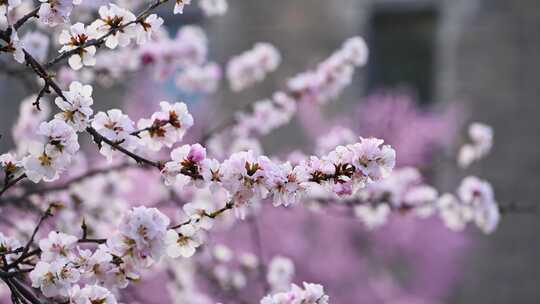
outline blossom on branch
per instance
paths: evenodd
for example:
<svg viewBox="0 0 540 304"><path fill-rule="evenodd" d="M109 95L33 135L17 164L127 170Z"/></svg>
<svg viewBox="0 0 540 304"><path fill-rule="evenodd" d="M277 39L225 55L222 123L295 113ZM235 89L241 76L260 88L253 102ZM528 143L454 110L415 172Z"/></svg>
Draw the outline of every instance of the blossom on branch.
<svg viewBox="0 0 540 304"><path fill-rule="evenodd" d="M175 0L174 13L175 14L183 14L184 6L187 5L191 4L191 0Z"/></svg>
<svg viewBox="0 0 540 304"><path fill-rule="evenodd" d="M97 33L92 32L93 29L89 27L85 28L84 24L80 23L76 23L70 27L69 31L63 30L59 36L59 43L63 45L59 52L62 53L71 51L75 49L79 49L75 54L71 55L68 61L71 68L75 70L79 70L84 66L93 66L97 63L95 57L96 51L96 46L84 46L89 40L97 37Z"/></svg>
<svg viewBox="0 0 540 304"><path fill-rule="evenodd" d="M171 104L164 101L160 103L161 111L154 113L150 119L140 119L137 126L141 131L139 134L141 145L146 147L153 151L159 151L163 146L170 147L177 142L181 141L187 130L191 128L193 124L193 117L188 111L187 106L183 103L177 103Z"/></svg>
<svg viewBox="0 0 540 304"><path fill-rule="evenodd" d="M100 18L96 20L89 26L88 30L97 33L100 37L111 33L105 40L105 44L109 49L114 49L119 45L123 47L127 46L134 37L136 32L134 23L136 19L135 15L129 11L114 4L109 4L109 6L101 6L99 9Z"/></svg>
<svg viewBox="0 0 540 304"><path fill-rule="evenodd" d="M227 65L227 77L230 83L231 89L234 91L240 91L249 87L258 82L263 81L267 74L276 70L281 61L281 56L278 50L272 44L266 43L257 43L252 49L232 58Z"/></svg>
<svg viewBox="0 0 540 304"><path fill-rule="evenodd" d="M39 18L41 22L48 25L52 27L69 22L69 19L74 6L81 4L82 0L39 0L41 3L38 13Z"/></svg>
<svg viewBox="0 0 540 304"><path fill-rule="evenodd" d="M69 85L69 91L63 91L64 98L60 97L56 97L55 104L63 111L55 115L55 118L64 121L78 132L83 131L88 126L90 118L94 112L91 107L93 104L93 100L92 96L93 88L89 85L84 85L79 82L75 81Z"/></svg>

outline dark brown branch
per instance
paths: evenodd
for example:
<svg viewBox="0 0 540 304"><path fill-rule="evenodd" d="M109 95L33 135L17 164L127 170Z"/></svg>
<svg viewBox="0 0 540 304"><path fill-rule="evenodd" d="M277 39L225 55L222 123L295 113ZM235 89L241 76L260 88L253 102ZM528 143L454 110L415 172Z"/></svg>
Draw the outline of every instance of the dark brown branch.
<svg viewBox="0 0 540 304"><path fill-rule="evenodd" d="M39 220L38 223L34 229L32 234L25 246L20 257L13 263L18 263L22 262L25 258L24 258L29 251L31 246L33 243L36 235L40 228L42 224L48 217L52 216L52 212L51 211L52 207L49 207L42 215Z"/></svg>
<svg viewBox="0 0 540 304"><path fill-rule="evenodd" d="M16 31L30 19L34 17L38 17L38 12L40 8L39 6L34 9L19 19L13 26L15 29Z"/></svg>
<svg viewBox="0 0 540 304"><path fill-rule="evenodd" d="M79 240L78 239L78 243L90 243L99 244L103 244L107 242L107 239L94 239L84 238Z"/></svg>
<svg viewBox="0 0 540 304"><path fill-rule="evenodd" d="M24 194L17 198L12 199L19 199L26 198L32 195L36 194L40 194L40 195L52 192L62 191L68 189L72 185L85 180L101 174L105 174L113 171L117 171L121 170L126 169L132 166L132 164L126 163L122 163L122 164L106 168L102 168L90 170L83 174L67 181L61 184L45 188L34 189L24 193Z"/></svg>
<svg viewBox="0 0 540 304"><path fill-rule="evenodd" d="M26 178L26 174L22 174L22 175L11 181L10 181L4 185L4 186L0 191L0 196L1 196L9 189L15 185L20 181Z"/></svg>
<svg viewBox="0 0 540 304"><path fill-rule="evenodd" d="M226 211L231 209L235 206L234 205L232 202L228 202L225 206L209 214L204 213L206 214L204 216L208 217L213 219L217 217ZM188 220L184 222L173 226L168 229L177 229L183 226L191 223L191 220Z"/></svg>
<svg viewBox="0 0 540 304"><path fill-rule="evenodd" d="M163 166L161 163L150 160L136 154L120 146L120 144L110 140L100 134L95 129L91 127L87 127L86 130L93 138L94 142L100 147L104 143L132 158L134 160L139 164L144 165L148 165L157 168L161 170Z"/></svg>

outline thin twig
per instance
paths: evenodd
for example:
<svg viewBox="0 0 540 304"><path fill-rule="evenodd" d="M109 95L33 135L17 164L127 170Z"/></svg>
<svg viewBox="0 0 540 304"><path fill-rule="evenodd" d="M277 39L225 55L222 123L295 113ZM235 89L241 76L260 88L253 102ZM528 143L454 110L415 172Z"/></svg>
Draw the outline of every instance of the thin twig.
<svg viewBox="0 0 540 304"><path fill-rule="evenodd" d="M15 179L5 184L3 188L0 191L0 196L2 196L8 189L12 187L16 184L22 180L26 178L26 174L23 174L21 175Z"/></svg>

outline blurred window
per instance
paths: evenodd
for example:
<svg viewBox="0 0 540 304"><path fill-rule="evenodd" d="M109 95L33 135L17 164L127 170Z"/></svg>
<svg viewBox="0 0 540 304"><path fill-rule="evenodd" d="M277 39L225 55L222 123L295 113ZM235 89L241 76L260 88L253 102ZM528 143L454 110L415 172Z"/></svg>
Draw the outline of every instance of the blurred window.
<svg viewBox="0 0 540 304"><path fill-rule="evenodd" d="M429 103L433 98L435 44L437 25L437 12L433 6L425 6L417 7L409 5L376 7L371 18L369 38L370 42L370 57L368 69L368 78L367 82L369 92L380 89L399 89L406 90L418 98L421 103Z"/></svg>

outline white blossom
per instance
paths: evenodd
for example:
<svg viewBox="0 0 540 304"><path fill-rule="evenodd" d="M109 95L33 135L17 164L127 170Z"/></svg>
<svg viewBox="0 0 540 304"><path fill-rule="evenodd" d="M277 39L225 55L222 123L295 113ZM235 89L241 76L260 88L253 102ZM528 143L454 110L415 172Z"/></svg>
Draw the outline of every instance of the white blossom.
<svg viewBox="0 0 540 304"><path fill-rule="evenodd" d="M116 304L117 302L114 296L110 291L103 287L98 285L86 285L81 289L78 285L74 285L70 291L70 303L77 304L93 304L97 303L104 304Z"/></svg>
<svg viewBox="0 0 540 304"><path fill-rule="evenodd" d="M92 108L93 102L92 94L93 90L92 86L88 85L84 85L79 82L75 81L70 84L69 91L63 91L63 95L65 96L66 100L60 97L56 97L55 104L63 111L54 116L56 118L62 120L79 132L84 131L88 124L93 112Z"/></svg>
<svg viewBox="0 0 540 304"><path fill-rule="evenodd" d="M354 207L354 212L355 216L359 218L364 224L368 229L372 230L380 227L386 223L390 214L391 210L388 204L379 204L375 206L367 205L362 204Z"/></svg>
<svg viewBox="0 0 540 304"><path fill-rule="evenodd" d="M100 18L95 21L89 26L89 30L98 34L100 37L105 35L112 31L114 32L105 39L105 45L111 49L115 49L118 45L122 47L127 46L135 35L135 26L133 23L136 19L135 15L129 11L114 4L109 4L109 6L101 6L99 9ZM123 27L124 29L115 31L114 30L119 27Z"/></svg>
<svg viewBox="0 0 540 304"><path fill-rule="evenodd" d="M9 237L0 232L0 254L3 254L8 252L12 252L22 248L22 246L21 242L17 239L13 237ZM20 257L20 253L13 253L9 254L5 254L5 260L7 263L11 263L15 261ZM3 264L3 262L0 262L0 264L4 265Z"/></svg>
<svg viewBox="0 0 540 304"><path fill-rule="evenodd" d="M61 24L69 22L69 19L75 3L75 5L80 4L82 0L56 0L52 1L48 0L39 0L41 3L38 13L39 19L42 23L46 24L52 27Z"/></svg>
<svg viewBox="0 0 540 304"><path fill-rule="evenodd" d="M180 227L178 232L171 230L167 231L166 239L167 249L167 254L169 257L176 258L180 256L187 258L192 257L198 247L202 244L202 240L198 229L195 225L187 224Z"/></svg>
<svg viewBox="0 0 540 304"><path fill-rule="evenodd" d="M143 21L136 23L136 40L137 44L143 44L151 40L152 34L156 32L163 24L163 19L155 14L152 14Z"/></svg>
<svg viewBox="0 0 540 304"><path fill-rule="evenodd" d="M79 279L80 275L77 269L67 264L56 262L50 263L39 261L29 275L32 283L32 287L39 288L45 297L54 297L59 296L68 297L72 284L76 283Z"/></svg>
<svg viewBox="0 0 540 304"><path fill-rule="evenodd" d="M493 130L490 126L480 123L471 123L468 130L468 134L471 140L471 143L466 144L461 147L458 154L458 164L463 168L469 167L472 163L485 157L490 151L493 145Z"/></svg>
<svg viewBox="0 0 540 304"><path fill-rule="evenodd" d="M184 9L184 6L187 5L191 4L191 0L175 0L174 13L175 14L182 14Z"/></svg>
<svg viewBox="0 0 540 304"><path fill-rule="evenodd" d="M92 28L85 28L84 24L80 23L76 23L70 27L69 31L64 29L59 36L59 43L62 44L62 48L58 51L61 53L68 52L80 48L75 54L71 55L68 61L71 68L75 70L79 70L84 66L93 66L97 63L95 57L96 51L96 46L85 46L88 41L93 38L97 38L97 33L92 32Z"/></svg>
<svg viewBox="0 0 540 304"><path fill-rule="evenodd" d="M288 258L281 256L276 256L269 262L266 278L268 282L274 291L281 291L285 290L292 281L295 271L294 263Z"/></svg>
<svg viewBox="0 0 540 304"><path fill-rule="evenodd" d="M151 150L155 151L159 151L163 146L170 147L175 143L181 141L187 130L191 128L193 124L193 117L188 111L187 106L183 103L177 103L171 104L162 100L160 103L161 111L154 113L150 119L140 119L137 125L139 129L144 131L140 133L140 143Z"/></svg>
<svg viewBox="0 0 540 304"><path fill-rule="evenodd" d="M155 261L159 260L164 253L165 245L165 236L167 232L167 227L170 222L169 218L163 214L158 210L154 208L136 207L129 211L123 218L119 228L119 231L122 237L121 239L127 246L126 250L133 254L135 259L144 261L150 258Z"/></svg>
<svg viewBox="0 0 540 304"><path fill-rule="evenodd" d="M117 109L112 109L105 112L98 112L94 117L92 123L92 127L100 134L109 140L124 148L131 149L136 146L136 138L130 134L135 131L134 122L130 119L128 115L123 114L121 110ZM109 162L112 161L113 153L115 149L109 145L105 144L100 147L100 153L106 157Z"/></svg>
<svg viewBox="0 0 540 304"><path fill-rule="evenodd" d="M52 231L48 234L48 238L40 240L39 245L42 252L41 256L41 260L47 262L59 262L57 261L67 262L73 259L75 255L74 249L75 249L78 239L74 236L56 232Z"/></svg>

